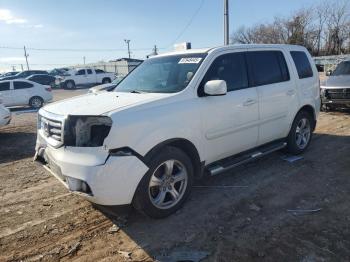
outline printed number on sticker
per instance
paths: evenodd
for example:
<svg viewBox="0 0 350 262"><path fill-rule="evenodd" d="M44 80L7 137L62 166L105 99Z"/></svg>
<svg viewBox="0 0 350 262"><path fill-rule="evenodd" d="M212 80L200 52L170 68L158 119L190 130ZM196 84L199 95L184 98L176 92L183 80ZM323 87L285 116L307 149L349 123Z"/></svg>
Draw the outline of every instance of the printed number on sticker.
<svg viewBox="0 0 350 262"><path fill-rule="evenodd" d="M192 63L196 64L200 62L202 58L196 57L192 58L181 58L179 62L178 62L179 64Z"/></svg>

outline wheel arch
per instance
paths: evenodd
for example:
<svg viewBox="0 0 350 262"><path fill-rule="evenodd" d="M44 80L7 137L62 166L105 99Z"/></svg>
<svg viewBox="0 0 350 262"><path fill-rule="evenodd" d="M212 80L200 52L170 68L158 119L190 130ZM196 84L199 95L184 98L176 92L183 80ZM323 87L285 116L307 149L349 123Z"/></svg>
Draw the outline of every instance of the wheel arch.
<svg viewBox="0 0 350 262"><path fill-rule="evenodd" d="M64 81L64 85L66 88L67 83L70 82L71 82L75 85L76 85L75 81L73 79L69 79Z"/></svg>
<svg viewBox="0 0 350 262"><path fill-rule="evenodd" d="M182 138L172 138L174 139L169 139L162 142L153 147L152 149L148 151L144 157L145 163L149 162L152 157L163 148L167 146L170 146L175 147L181 150L190 157L192 164L193 164L194 172L195 177L198 178L202 176L204 168L204 162L201 162L200 156L197 149L193 143L186 139Z"/></svg>
<svg viewBox="0 0 350 262"><path fill-rule="evenodd" d="M313 106L308 104L307 104L303 106L302 106L294 117L295 120L295 118L299 113L303 111L308 113L312 116L313 120L312 126L312 130L314 130L316 126L316 112Z"/></svg>

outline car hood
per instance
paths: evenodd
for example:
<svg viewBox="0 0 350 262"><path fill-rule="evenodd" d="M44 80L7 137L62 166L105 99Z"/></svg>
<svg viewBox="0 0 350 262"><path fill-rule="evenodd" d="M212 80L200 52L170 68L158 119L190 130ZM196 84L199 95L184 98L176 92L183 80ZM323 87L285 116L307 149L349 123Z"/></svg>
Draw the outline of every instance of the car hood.
<svg viewBox="0 0 350 262"><path fill-rule="evenodd" d="M84 95L71 98L52 103L45 106L43 110L56 114L61 115L100 115L112 111L116 111L124 109L129 107L146 103L154 101L170 96L172 94L148 93L140 93L108 92L102 92L100 93L89 93Z"/></svg>
<svg viewBox="0 0 350 262"><path fill-rule="evenodd" d="M350 88L350 75L341 75L337 76L331 76L327 79L323 85L324 87L331 88L339 88L339 87L343 88L345 87Z"/></svg>

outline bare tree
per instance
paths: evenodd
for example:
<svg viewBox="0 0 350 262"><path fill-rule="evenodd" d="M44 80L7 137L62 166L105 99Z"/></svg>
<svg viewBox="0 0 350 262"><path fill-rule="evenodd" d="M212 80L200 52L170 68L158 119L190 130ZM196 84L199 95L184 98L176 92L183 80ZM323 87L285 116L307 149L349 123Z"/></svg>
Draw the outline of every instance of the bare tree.
<svg viewBox="0 0 350 262"><path fill-rule="evenodd" d="M241 27L231 35L231 41L234 43L271 43L275 44L280 43L304 45L313 55L328 54L339 54L350 50L350 33L349 0L334 0L331 2L325 0L318 5L312 6L295 11L289 17L275 17L272 23L257 24L251 27Z"/></svg>

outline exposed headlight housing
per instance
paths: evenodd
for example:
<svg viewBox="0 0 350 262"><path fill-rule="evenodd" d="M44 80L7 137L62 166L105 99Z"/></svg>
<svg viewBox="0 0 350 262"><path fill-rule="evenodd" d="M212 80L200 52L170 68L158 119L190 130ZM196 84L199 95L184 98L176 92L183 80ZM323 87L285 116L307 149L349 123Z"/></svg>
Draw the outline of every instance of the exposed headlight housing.
<svg viewBox="0 0 350 262"><path fill-rule="evenodd" d="M85 147L98 147L103 145L104 140L108 135L110 131L112 124L112 119L106 116L69 116L67 120L65 125L64 140L64 145L68 146Z"/></svg>

